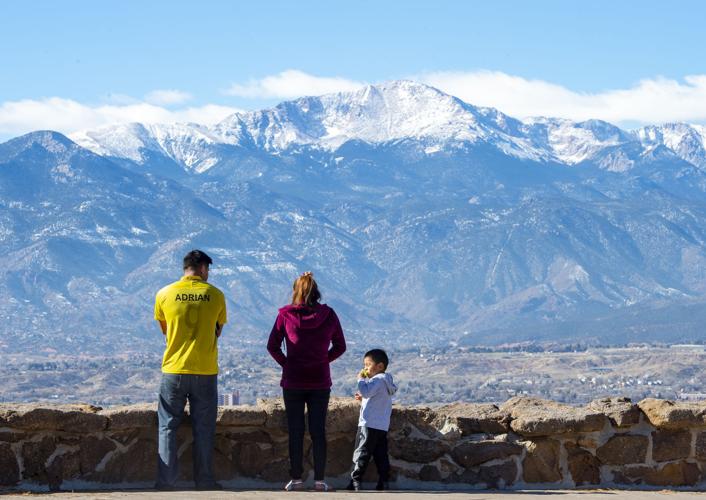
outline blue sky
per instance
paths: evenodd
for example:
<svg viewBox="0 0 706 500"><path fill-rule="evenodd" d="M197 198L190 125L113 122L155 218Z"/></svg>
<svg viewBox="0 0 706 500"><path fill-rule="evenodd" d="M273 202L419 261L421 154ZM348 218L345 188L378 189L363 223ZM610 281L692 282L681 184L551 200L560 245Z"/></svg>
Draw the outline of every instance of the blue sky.
<svg viewBox="0 0 706 500"><path fill-rule="evenodd" d="M4 2L0 8L0 68L0 135L12 135L43 124L68 132L73 128L98 126L107 120L186 120L210 122L236 109L257 109L299 95L353 89L362 84L409 77L431 84L475 104L492 105L512 115L559 114L578 119L594 116L625 124L675 120L706 122L706 89L703 24L706 19L706 2L609 1L517 1L473 1L237 2L123 1L119 2L71 1ZM659 109L647 112L644 104L665 98Z"/></svg>

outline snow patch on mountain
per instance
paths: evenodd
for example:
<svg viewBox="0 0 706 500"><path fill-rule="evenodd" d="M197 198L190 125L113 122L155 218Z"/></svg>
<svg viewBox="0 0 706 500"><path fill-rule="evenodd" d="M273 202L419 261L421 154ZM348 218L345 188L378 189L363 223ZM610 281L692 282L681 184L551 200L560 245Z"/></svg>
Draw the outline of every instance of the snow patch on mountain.
<svg viewBox="0 0 706 500"><path fill-rule="evenodd" d="M503 153L517 158L543 162L551 161L567 165L578 165L590 162L606 170L622 173L634 167L637 158L648 157L660 147L701 168L706 168L706 127L679 123L650 126L633 131L626 131L601 120L576 121L542 117L519 121L493 108L477 107L429 86L411 81L393 81L364 87L359 90L286 101L270 109L235 113L214 126L191 124L123 124L75 134L70 137L82 146L100 155L127 159L142 165L159 156L174 162L188 172L203 173L223 161L222 147L234 147L257 150L276 155L303 147L333 152L349 141L361 141L376 145L406 141L415 144L420 154L431 155L443 154L463 145L490 145Z"/></svg>

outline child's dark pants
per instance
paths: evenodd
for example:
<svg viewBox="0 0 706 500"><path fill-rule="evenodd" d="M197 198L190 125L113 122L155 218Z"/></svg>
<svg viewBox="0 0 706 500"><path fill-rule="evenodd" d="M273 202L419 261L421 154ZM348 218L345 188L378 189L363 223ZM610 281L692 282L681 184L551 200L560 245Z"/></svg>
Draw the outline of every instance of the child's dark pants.
<svg viewBox="0 0 706 500"><path fill-rule="evenodd" d="M353 455L354 468L351 474L352 480L357 483L362 483L362 478L369 463L372 457L374 459L378 473L378 483L384 483L388 482L389 472L390 466L388 454L388 450L387 431L380 430L366 427L358 427L355 445L355 449Z"/></svg>

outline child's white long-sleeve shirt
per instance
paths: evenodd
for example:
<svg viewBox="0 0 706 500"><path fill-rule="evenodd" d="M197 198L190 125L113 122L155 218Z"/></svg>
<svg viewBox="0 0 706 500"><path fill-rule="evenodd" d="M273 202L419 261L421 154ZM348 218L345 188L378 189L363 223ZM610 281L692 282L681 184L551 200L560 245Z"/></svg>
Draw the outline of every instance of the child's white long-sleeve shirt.
<svg viewBox="0 0 706 500"><path fill-rule="evenodd" d="M392 407L392 397L398 389L394 383L392 375L388 373L380 373L371 378L359 378L357 383L358 391L362 397L362 403L358 425L360 427L368 427L388 432Z"/></svg>

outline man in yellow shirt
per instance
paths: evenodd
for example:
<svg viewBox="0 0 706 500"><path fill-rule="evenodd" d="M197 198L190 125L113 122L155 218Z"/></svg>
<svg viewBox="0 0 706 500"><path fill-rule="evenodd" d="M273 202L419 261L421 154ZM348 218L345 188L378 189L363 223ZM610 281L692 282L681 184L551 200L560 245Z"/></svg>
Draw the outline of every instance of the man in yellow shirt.
<svg viewBox="0 0 706 500"><path fill-rule="evenodd" d="M217 409L218 338L227 319L224 295L220 290L207 282L212 259L205 253L194 249L183 258L184 276L179 280L163 288L156 294L154 315L166 337L166 347L163 358L158 411L159 424L158 439L159 461L156 489L173 491L178 475L176 432L183 418L185 405L188 398L193 432L193 474L197 489L207 490L222 489L214 478L212 465Z"/></svg>

